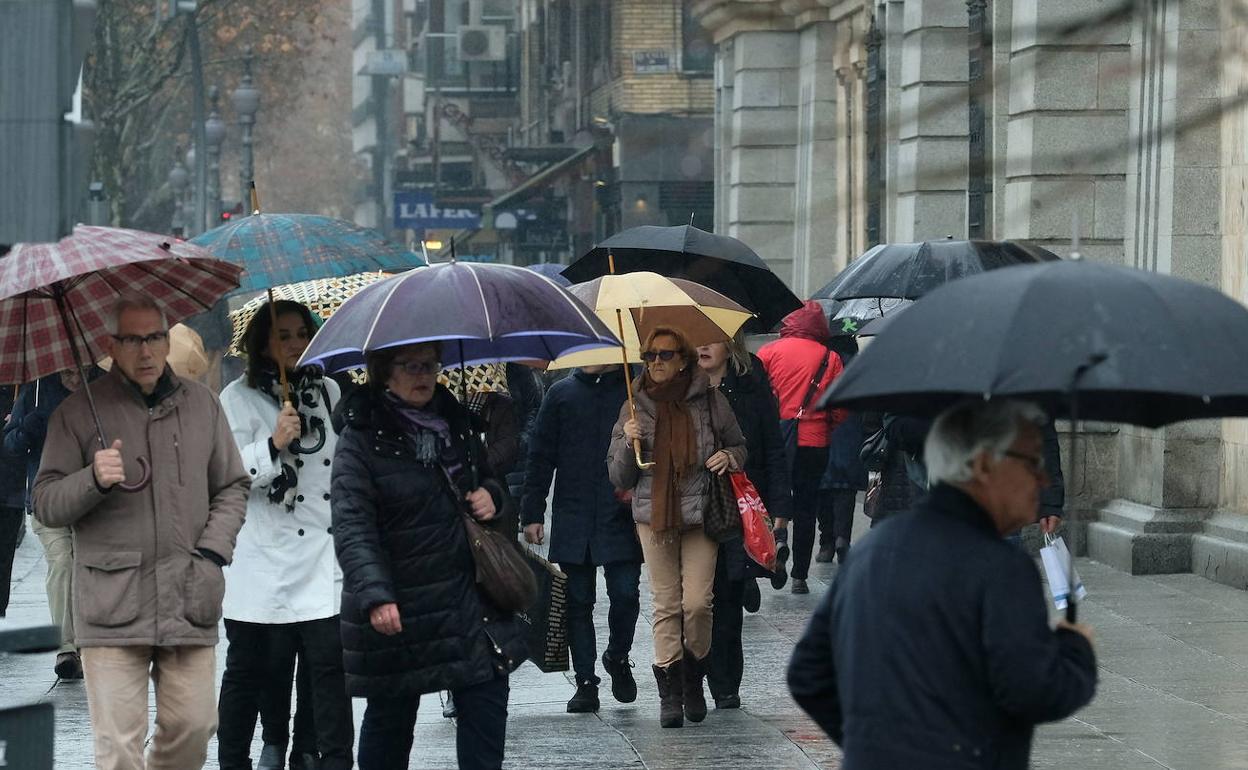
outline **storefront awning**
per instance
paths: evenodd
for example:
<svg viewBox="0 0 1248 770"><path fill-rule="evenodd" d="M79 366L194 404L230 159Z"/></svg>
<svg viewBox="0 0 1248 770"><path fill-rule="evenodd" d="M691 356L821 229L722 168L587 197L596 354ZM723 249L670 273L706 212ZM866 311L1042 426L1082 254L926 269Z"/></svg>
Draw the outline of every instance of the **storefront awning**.
<svg viewBox="0 0 1248 770"><path fill-rule="evenodd" d="M598 149L596 145L590 145L577 151L566 158L548 166L515 188L501 195L486 205L490 209L496 211L511 202L523 197L527 193L559 178L562 174L566 173L582 160Z"/></svg>

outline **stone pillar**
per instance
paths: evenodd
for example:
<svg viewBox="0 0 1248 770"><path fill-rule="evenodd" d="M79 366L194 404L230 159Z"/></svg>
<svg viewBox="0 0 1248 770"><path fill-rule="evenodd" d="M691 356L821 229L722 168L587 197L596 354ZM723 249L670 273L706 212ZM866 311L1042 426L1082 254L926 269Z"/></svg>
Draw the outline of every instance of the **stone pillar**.
<svg viewBox="0 0 1248 770"><path fill-rule="evenodd" d="M798 133L794 156L795 170L795 199L791 213L794 229L794 260L791 287L799 297L809 296L835 274L837 263L844 264L844 256L840 255L839 230L840 181L843 173L838 156L838 136L843 131L840 114L843 104L836 68L838 25L832 22L819 22L804 29L798 34L799 55L797 124Z"/></svg>
<svg viewBox="0 0 1248 770"><path fill-rule="evenodd" d="M1139 13L1132 31L1131 86L1129 108L1131 151L1126 179L1125 251L1127 264L1223 288L1222 207L1214 203L1222 198L1222 121L1199 118L1218 111L1221 93L1218 0L1152 4ZM1195 571L1213 579L1242 586L1248 573L1248 523L1240 516L1223 516L1210 533L1202 534L1204 520L1224 502L1222 420L1179 423L1157 431L1125 426L1119 444L1118 498L1089 529L1089 551L1094 557L1136 574Z"/></svg>
<svg viewBox="0 0 1248 770"><path fill-rule="evenodd" d="M881 242L895 242L899 240L897 236L897 185L899 177L899 145L901 90L900 83L901 75L904 23L904 0L886 0L876 5L876 26L882 32L884 66L886 75L885 119L885 137L886 151L884 161L884 223Z"/></svg>
<svg viewBox="0 0 1248 770"><path fill-rule="evenodd" d="M1063 253L1069 252L1074 222L1079 222L1082 253L1093 258L1122 261L1123 205L1127 126L1126 113L1130 76L1129 23L1120 20L1111 25L1090 22L1110 7L1081 0L1018 0L1012 3L1012 27L1010 39L1009 111L1006 154L1003 237L1027 240Z"/></svg>
<svg viewBox="0 0 1248 770"><path fill-rule="evenodd" d="M966 229L967 101L967 32L966 9L964 3L905 0L902 22L898 141L895 220L890 228L895 241L917 241L951 236L964 237Z"/></svg>

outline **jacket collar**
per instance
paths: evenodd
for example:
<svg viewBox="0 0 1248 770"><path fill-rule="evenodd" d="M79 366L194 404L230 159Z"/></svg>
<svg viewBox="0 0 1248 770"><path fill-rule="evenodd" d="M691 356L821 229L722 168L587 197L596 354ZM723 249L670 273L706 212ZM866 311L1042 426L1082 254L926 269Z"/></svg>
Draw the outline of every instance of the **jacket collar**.
<svg viewBox="0 0 1248 770"><path fill-rule="evenodd" d="M111 380L121 391L140 403L146 408L154 410L157 414L162 415L171 410L175 405L175 400L170 398L184 389L179 379L167 364L165 369L158 381L152 394L144 394L140 388L122 373L120 369L114 366L107 375Z"/></svg>
<svg viewBox="0 0 1248 770"><path fill-rule="evenodd" d="M585 372L581 369L577 369L572 376L581 382L590 385L612 385L619 384L623 379L622 369L616 368L605 372L597 374L592 374Z"/></svg>
<svg viewBox="0 0 1248 770"><path fill-rule="evenodd" d="M939 483L929 491L926 507L936 513L949 516L966 523L973 527L997 534L996 527L989 514L972 497L962 490L950 484Z"/></svg>
<svg viewBox="0 0 1248 770"><path fill-rule="evenodd" d="M695 363L689 387L686 392L685 399L687 401L705 397L710 386L709 378ZM633 383L634 397L636 401L644 403L653 411L654 400L642 389L643 376L638 376Z"/></svg>

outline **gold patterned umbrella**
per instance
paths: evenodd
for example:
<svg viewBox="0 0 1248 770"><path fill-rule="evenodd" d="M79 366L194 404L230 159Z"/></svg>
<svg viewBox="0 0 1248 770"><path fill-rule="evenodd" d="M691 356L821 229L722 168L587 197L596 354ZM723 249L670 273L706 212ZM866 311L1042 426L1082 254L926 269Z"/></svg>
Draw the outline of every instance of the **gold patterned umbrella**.
<svg viewBox="0 0 1248 770"><path fill-rule="evenodd" d="M365 287L388 276L381 272L369 272L345 276L312 280L272 287L272 295L277 300L287 300L304 304L322 321L326 320L349 298ZM244 358L245 353L242 347L243 334L257 311L268 301L268 296L263 294L254 298L229 315L234 329L229 353Z"/></svg>

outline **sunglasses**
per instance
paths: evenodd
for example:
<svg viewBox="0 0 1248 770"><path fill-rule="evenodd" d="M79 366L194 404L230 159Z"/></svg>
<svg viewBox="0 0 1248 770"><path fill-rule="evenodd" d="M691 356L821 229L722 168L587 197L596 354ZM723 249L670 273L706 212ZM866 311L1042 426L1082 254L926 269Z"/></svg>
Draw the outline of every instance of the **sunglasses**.
<svg viewBox="0 0 1248 770"><path fill-rule="evenodd" d="M652 363L657 360L661 360L665 362L670 361L678 354L678 351L668 350L661 350L659 351L645 351L642 355L643 360L648 363Z"/></svg>
<svg viewBox="0 0 1248 770"><path fill-rule="evenodd" d="M408 361L404 362L395 361L393 366L412 376L438 374L442 368L441 362Z"/></svg>

